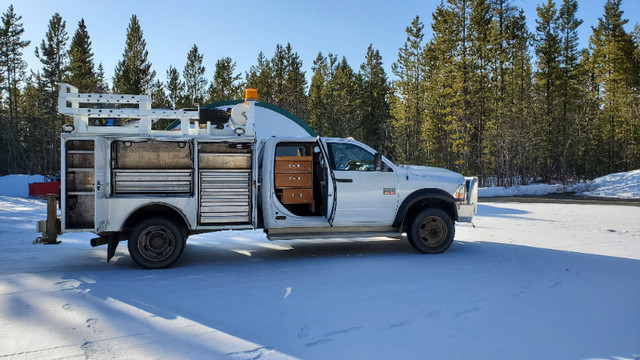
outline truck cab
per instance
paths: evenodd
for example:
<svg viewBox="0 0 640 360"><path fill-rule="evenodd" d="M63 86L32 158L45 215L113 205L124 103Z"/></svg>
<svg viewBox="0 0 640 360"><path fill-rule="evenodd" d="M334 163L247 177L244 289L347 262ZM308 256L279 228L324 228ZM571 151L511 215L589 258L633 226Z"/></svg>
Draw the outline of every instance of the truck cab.
<svg viewBox="0 0 640 360"><path fill-rule="evenodd" d="M303 237L344 236L387 236L396 237L403 233L407 233L412 244L423 252L442 252L449 246L453 237L453 221L470 221L477 210L477 178L466 178L457 173L442 169L423 166L407 166L397 165L368 146L353 139L333 138L298 139L273 137L268 139L262 144L260 194L263 225L270 239L293 239ZM435 220L436 215L429 216L431 223L418 224L416 229L423 233L421 241L407 231L419 212L430 207L441 219ZM427 245L438 243L436 247L421 244L428 235L442 238L427 241Z"/></svg>

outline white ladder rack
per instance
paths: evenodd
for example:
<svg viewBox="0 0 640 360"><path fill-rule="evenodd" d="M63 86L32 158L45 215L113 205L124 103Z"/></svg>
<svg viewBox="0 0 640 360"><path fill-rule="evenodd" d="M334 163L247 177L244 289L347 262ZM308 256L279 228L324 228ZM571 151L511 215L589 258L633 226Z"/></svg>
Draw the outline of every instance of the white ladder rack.
<svg viewBox="0 0 640 360"><path fill-rule="evenodd" d="M179 110L151 109L151 98L147 95L119 95L113 94L79 93L77 88L65 83L59 83L58 112L62 114L72 116L74 120L74 133L118 134L133 134L148 135L156 132L165 134L186 135L199 135L199 110ZM92 126L89 122L89 118L132 119L139 119L138 126ZM181 121L181 131L151 131L152 122L158 119L176 119ZM100 104L112 104L113 108L96 108ZM192 121L196 123L195 129L189 129ZM114 108L119 105L125 105L125 108ZM211 134L207 131L207 135Z"/></svg>

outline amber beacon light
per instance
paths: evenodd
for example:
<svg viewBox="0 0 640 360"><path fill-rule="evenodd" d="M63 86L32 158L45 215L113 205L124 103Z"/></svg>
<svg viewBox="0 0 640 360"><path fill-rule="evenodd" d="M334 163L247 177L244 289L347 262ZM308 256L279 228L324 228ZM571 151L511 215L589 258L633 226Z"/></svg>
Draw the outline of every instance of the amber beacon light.
<svg viewBox="0 0 640 360"><path fill-rule="evenodd" d="M257 101L258 99L258 93L257 89L252 89L250 88L245 90L245 101Z"/></svg>

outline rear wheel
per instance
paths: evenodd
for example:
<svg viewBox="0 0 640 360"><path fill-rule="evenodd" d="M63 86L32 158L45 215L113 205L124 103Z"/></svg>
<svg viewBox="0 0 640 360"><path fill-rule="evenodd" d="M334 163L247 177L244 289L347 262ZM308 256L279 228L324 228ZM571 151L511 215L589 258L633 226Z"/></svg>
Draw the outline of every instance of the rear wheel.
<svg viewBox="0 0 640 360"><path fill-rule="evenodd" d="M186 232L174 222L164 217L154 217L143 220L132 229L128 243L129 252L134 261L139 265L145 268L155 269L168 267L174 263L181 255L186 243Z"/></svg>
<svg viewBox="0 0 640 360"><path fill-rule="evenodd" d="M452 219L444 210L437 208L427 208L422 210L412 219L407 232L407 236L410 243L417 251L424 253L441 253L448 249L452 243L454 238L454 224Z"/></svg>

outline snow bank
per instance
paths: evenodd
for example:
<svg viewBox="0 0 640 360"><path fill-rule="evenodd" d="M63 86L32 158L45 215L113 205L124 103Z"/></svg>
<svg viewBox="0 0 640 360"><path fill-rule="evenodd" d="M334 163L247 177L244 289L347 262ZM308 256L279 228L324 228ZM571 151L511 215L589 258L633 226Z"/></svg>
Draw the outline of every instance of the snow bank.
<svg viewBox="0 0 640 360"><path fill-rule="evenodd" d="M558 184L556 185L543 184L516 186L508 188L500 187L493 187L479 188L479 197L505 197L512 196L543 195L568 192L578 195L630 199L640 199L640 169L631 171L611 174L583 183L576 184L565 188L564 186Z"/></svg>
<svg viewBox="0 0 640 360"><path fill-rule="evenodd" d="M537 184L531 185L516 186L507 188L503 187L493 187L479 188L479 197L499 197L512 196L535 195L544 195L552 193L560 193L564 192L564 187L561 185Z"/></svg>
<svg viewBox="0 0 640 360"><path fill-rule="evenodd" d="M578 195L608 197L630 199L640 199L640 169L632 171L610 174L585 183L576 184L567 190L574 192Z"/></svg>
<svg viewBox="0 0 640 360"><path fill-rule="evenodd" d="M20 197L24 198L28 197L28 184L36 182L43 182L48 180L42 175L9 175L0 177L0 196L16 197Z"/></svg>

